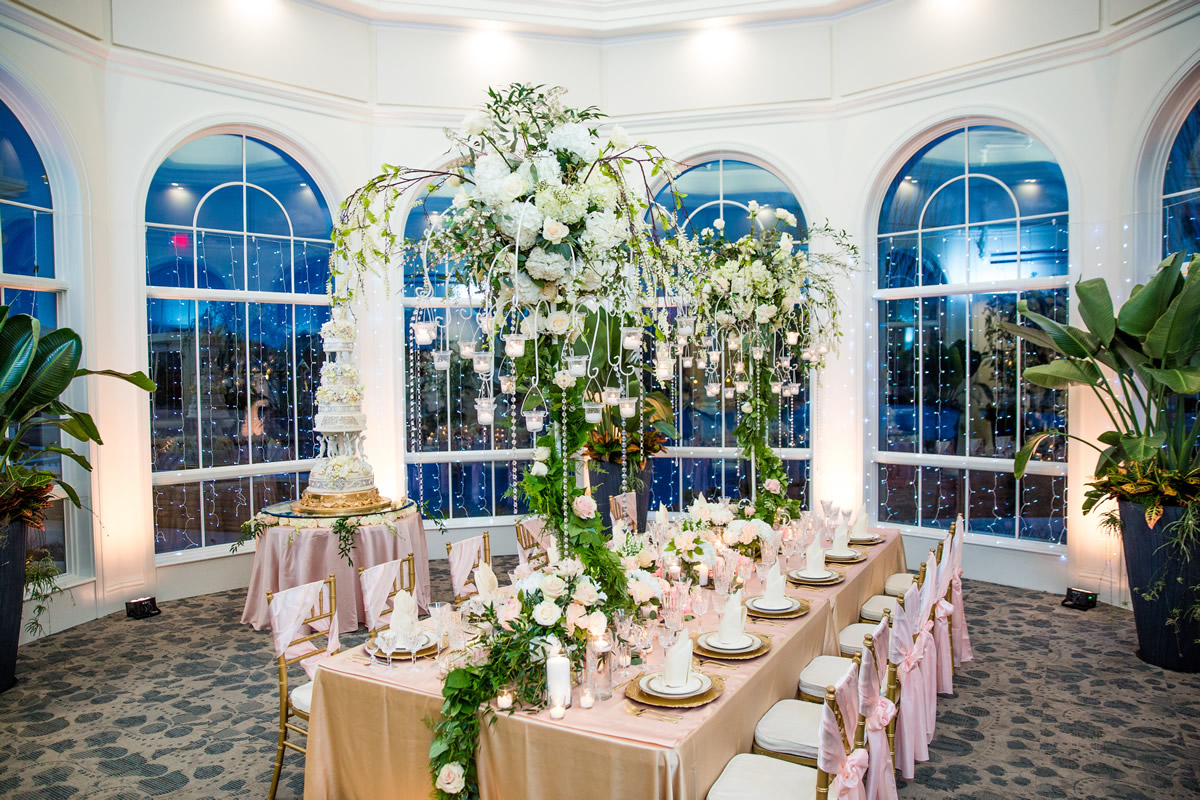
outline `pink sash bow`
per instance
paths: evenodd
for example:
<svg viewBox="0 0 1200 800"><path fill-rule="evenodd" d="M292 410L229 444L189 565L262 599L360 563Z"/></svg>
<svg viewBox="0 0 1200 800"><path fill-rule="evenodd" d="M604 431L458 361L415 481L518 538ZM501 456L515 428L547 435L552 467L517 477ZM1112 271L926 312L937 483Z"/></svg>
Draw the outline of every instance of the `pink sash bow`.
<svg viewBox="0 0 1200 800"><path fill-rule="evenodd" d="M851 752L842 763L835 777L834 788L837 793L833 795L840 800L852 800L863 796L865 792L863 785L863 779L867 771L869 763L869 755L866 749L858 748Z"/></svg>
<svg viewBox="0 0 1200 800"><path fill-rule="evenodd" d="M866 716L866 726L869 731L880 731L885 729L896 715L897 707L891 700L882 696L878 696L870 714Z"/></svg>

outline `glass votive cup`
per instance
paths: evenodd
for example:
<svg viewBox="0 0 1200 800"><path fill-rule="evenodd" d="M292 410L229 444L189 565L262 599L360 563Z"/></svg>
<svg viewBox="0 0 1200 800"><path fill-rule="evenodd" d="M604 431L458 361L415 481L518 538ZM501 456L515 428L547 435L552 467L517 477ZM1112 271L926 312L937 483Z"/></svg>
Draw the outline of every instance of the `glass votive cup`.
<svg viewBox="0 0 1200 800"><path fill-rule="evenodd" d="M469 340L464 340L459 342L459 351L462 358L469 359L475 355L476 351L476 342Z"/></svg>
<svg viewBox="0 0 1200 800"><path fill-rule="evenodd" d="M595 424L601 422L602 416L603 404L597 402L583 401L584 416L586 423Z"/></svg>
<svg viewBox="0 0 1200 800"><path fill-rule="evenodd" d="M473 368L475 373L482 375L490 374L493 369L493 353L490 351L473 352L472 359Z"/></svg>
<svg viewBox="0 0 1200 800"><path fill-rule="evenodd" d="M541 431L544 427L544 422L546 414L545 410L533 410L522 412L524 418L527 431L531 433L536 433Z"/></svg>
<svg viewBox="0 0 1200 800"><path fill-rule="evenodd" d="M614 406L618 404L621 398L621 391L619 387L614 387L610 386L604 388L602 392L602 399L605 405Z"/></svg>
<svg viewBox="0 0 1200 800"><path fill-rule="evenodd" d="M719 395L721 391L721 387L720 383L710 382L705 384L705 393L707 397L715 397Z"/></svg>
<svg viewBox="0 0 1200 800"><path fill-rule="evenodd" d="M589 359L587 355L573 355L566 358L567 368L568 373L573 377L577 378L584 377L587 373Z"/></svg>
<svg viewBox="0 0 1200 800"><path fill-rule="evenodd" d="M412 329L414 340L417 345L427 345L432 344L436 331L436 323L429 321L417 321L412 323Z"/></svg>
<svg viewBox="0 0 1200 800"><path fill-rule="evenodd" d="M785 333L785 338L788 345L794 345L798 344L799 338L799 332L797 331L790 330Z"/></svg>
<svg viewBox="0 0 1200 800"><path fill-rule="evenodd" d="M503 338L505 342L505 352L508 357L513 358L518 358L524 355L527 337L522 334L506 334Z"/></svg>
<svg viewBox="0 0 1200 800"><path fill-rule="evenodd" d="M621 397L618 402L620 414L623 419L627 419L633 417L637 411L637 399L634 397Z"/></svg>
<svg viewBox="0 0 1200 800"><path fill-rule="evenodd" d="M637 350L641 348L644 330L640 327L630 327L621 327L621 339L622 347L626 350Z"/></svg>
<svg viewBox="0 0 1200 800"><path fill-rule="evenodd" d="M509 394L515 392L516 384L515 376L503 374L499 376L499 385L501 393Z"/></svg>
<svg viewBox="0 0 1200 800"><path fill-rule="evenodd" d="M723 387L723 395L725 399L730 399L734 398L735 394L735 387Z"/></svg>
<svg viewBox="0 0 1200 800"><path fill-rule="evenodd" d="M438 371L445 371L450 368L451 350L435 350L432 354L432 361L434 369Z"/></svg>
<svg viewBox="0 0 1200 800"><path fill-rule="evenodd" d="M734 389L738 394L742 394L746 393L749 389L749 382L744 380L738 380L734 382Z"/></svg>
<svg viewBox="0 0 1200 800"><path fill-rule="evenodd" d="M475 403L478 423L482 425L494 425L496 403L493 398L476 398Z"/></svg>

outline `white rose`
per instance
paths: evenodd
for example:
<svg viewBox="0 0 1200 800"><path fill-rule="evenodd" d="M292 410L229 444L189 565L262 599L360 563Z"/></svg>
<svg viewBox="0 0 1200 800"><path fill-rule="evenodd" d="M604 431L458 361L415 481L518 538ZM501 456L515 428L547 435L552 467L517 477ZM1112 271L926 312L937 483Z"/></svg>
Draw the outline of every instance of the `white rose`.
<svg viewBox="0 0 1200 800"><path fill-rule="evenodd" d="M750 200L748 204L749 215L753 217L758 215L760 207L758 202L754 200Z"/></svg>
<svg viewBox="0 0 1200 800"><path fill-rule="evenodd" d="M603 613L599 611L594 611L585 618L580 620L582 626L586 628L591 635L595 636L599 636L604 633L607 628L607 620Z"/></svg>
<svg viewBox="0 0 1200 800"><path fill-rule="evenodd" d="M723 231L725 227L725 222L722 218L718 218L712 223L712 227L719 231Z"/></svg>
<svg viewBox="0 0 1200 800"><path fill-rule="evenodd" d="M741 405L741 409L742 413L748 414L752 412L752 407L751 403L747 401Z"/></svg>
<svg viewBox="0 0 1200 800"><path fill-rule="evenodd" d="M575 385L576 380L566 369L556 371L553 379L556 386L565 390L570 388Z"/></svg>
<svg viewBox="0 0 1200 800"><path fill-rule="evenodd" d="M631 139L625 129L619 125L615 125L609 132L609 143L614 149L619 151L627 149L631 144Z"/></svg>
<svg viewBox="0 0 1200 800"><path fill-rule="evenodd" d="M760 324L765 324L771 320L776 314L776 310L774 306L767 303L763 303L758 306L755 312L757 322Z"/></svg>
<svg viewBox="0 0 1200 800"><path fill-rule="evenodd" d="M636 558L631 556L626 556L621 558L621 564L624 572L629 573L638 567L638 562Z"/></svg>
<svg viewBox="0 0 1200 800"><path fill-rule="evenodd" d="M533 464L530 469L530 474L536 477L543 477L547 475L548 471L547 465L543 462L538 461Z"/></svg>
<svg viewBox="0 0 1200 800"><path fill-rule="evenodd" d="M545 324L545 330L552 335L557 336L561 336L565 335L570 331L572 324L571 316L565 311L561 310L557 310L550 313L546 319ZM572 379L572 386L574 382Z"/></svg>
<svg viewBox="0 0 1200 800"><path fill-rule="evenodd" d="M539 446L535 448L534 455L534 459L537 461L545 461L549 459L551 455L551 448L547 446Z"/></svg>
<svg viewBox="0 0 1200 800"><path fill-rule="evenodd" d="M546 218L543 223L542 236L549 241L557 244L563 240L570 232L569 226L550 218Z"/></svg>
<svg viewBox="0 0 1200 800"><path fill-rule="evenodd" d="M511 173L504 181L502 185L502 195L507 201L512 201L524 193L526 187L525 182L520 175L516 173Z"/></svg>
<svg viewBox="0 0 1200 800"><path fill-rule="evenodd" d="M465 771L463 765L456 763L448 763L441 768L436 780L436 789L449 794L459 794L465 787Z"/></svg>
<svg viewBox="0 0 1200 800"><path fill-rule="evenodd" d="M592 606L599 598L599 594L594 584L590 581L582 581L576 588L572 596L574 601L584 606Z"/></svg>
<svg viewBox="0 0 1200 800"><path fill-rule="evenodd" d="M466 116L461 124L460 129L463 134L469 136L473 136L481 134L489 127L491 120L488 114L482 111L473 111Z"/></svg>
<svg viewBox="0 0 1200 800"><path fill-rule="evenodd" d="M547 600L538 604L534 607L532 615L535 622L543 626L553 626L561 617L561 611L557 605L551 601ZM545 581L543 584L543 592L545 592Z"/></svg>
<svg viewBox="0 0 1200 800"><path fill-rule="evenodd" d="M544 596L551 599L557 599L565 594L567 587L565 581L560 577L556 575L549 575L543 579L541 588Z"/></svg>
<svg viewBox="0 0 1200 800"><path fill-rule="evenodd" d="M649 568L654 562L654 555L653 551L647 548L640 551L637 557L639 566L643 568Z"/></svg>

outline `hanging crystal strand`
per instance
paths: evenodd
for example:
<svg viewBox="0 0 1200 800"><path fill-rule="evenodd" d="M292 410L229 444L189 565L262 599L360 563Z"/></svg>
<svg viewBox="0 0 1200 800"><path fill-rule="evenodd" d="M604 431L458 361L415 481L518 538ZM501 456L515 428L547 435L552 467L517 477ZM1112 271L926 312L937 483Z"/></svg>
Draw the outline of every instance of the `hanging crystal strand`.
<svg viewBox="0 0 1200 800"><path fill-rule="evenodd" d="M560 553L566 555L569 507L568 498L568 482L567 473L568 469L567 456L565 449L565 425L561 419L555 423L555 434L560 463L562 464L562 528L560 536ZM564 390L563 408L565 413L566 401L566 390Z"/></svg>
<svg viewBox="0 0 1200 800"><path fill-rule="evenodd" d="M620 426L621 450L621 473L622 477L621 488L621 493L623 494L629 491L629 481L627 451L627 433L624 420L622 420Z"/></svg>
<svg viewBox="0 0 1200 800"><path fill-rule="evenodd" d="M417 452L419 432L417 403L419 396L418 386L419 382L419 354L415 341L415 336L411 323L408 327L408 363L412 373L409 377L408 383L409 393L408 412L409 432L409 452ZM424 470L423 465L417 463L417 494L418 502L424 502L424 489L423 482Z"/></svg>

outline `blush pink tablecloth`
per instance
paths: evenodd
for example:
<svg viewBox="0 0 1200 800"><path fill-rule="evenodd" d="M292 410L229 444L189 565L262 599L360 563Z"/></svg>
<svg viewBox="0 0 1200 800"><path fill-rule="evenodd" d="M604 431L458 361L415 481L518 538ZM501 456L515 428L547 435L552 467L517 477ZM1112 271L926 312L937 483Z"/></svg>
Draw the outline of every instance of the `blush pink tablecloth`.
<svg viewBox="0 0 1200 800"><path fill-rule="evenodd" d="M338 553L337 537L330 528L306 528L276 527L268 529L258 540L242 623L251 625L257 630L270 629L266 591L272 592L335 576L338 608L338 627L341 632L353 632L366 618L358 575L358 569L414 555L416 580L415 595L422 613L430 600L430 582L427 546L421 517L415 510L393 522L394 531L386 525L362 526L357 530L351 554L353 568Z"/></svg>
<svg viewBox="0 0 1200 800"><path fill-rule="evenodd" d="M483 728L478 756L482 797L486 800L657 798L664 800L703 798L726 764L736 753L749 751L756 723L777 700L796 696L799 673L814 656L838 653L837 633L852 604L880 591L889 575L904 570L904 552L898 533L883 544L868 549L868 560L848 568L846 582L822 589L789 587L789 594L810 601L812 611L799 619L783 622L750 622L749 631L772 637L772 650L754 661L732 662L733 669L699 666L701 670L725 680L725 692L715 703L681 712L676 722L630 714L622 692L586 711L575 705L560 722L551 720L547 712L496 716L495 723ZM368 667L360 647L323 661L317 672L306 761L305 799L427 798L433 790L427 767L431 733L422 720L437 717L443 699L435 665L427 659L418 673L406 665L385 669ZM719 616L712 610L689 628L715 630ZM661 648L656 646L649 668L661 668Z"/></svg>

